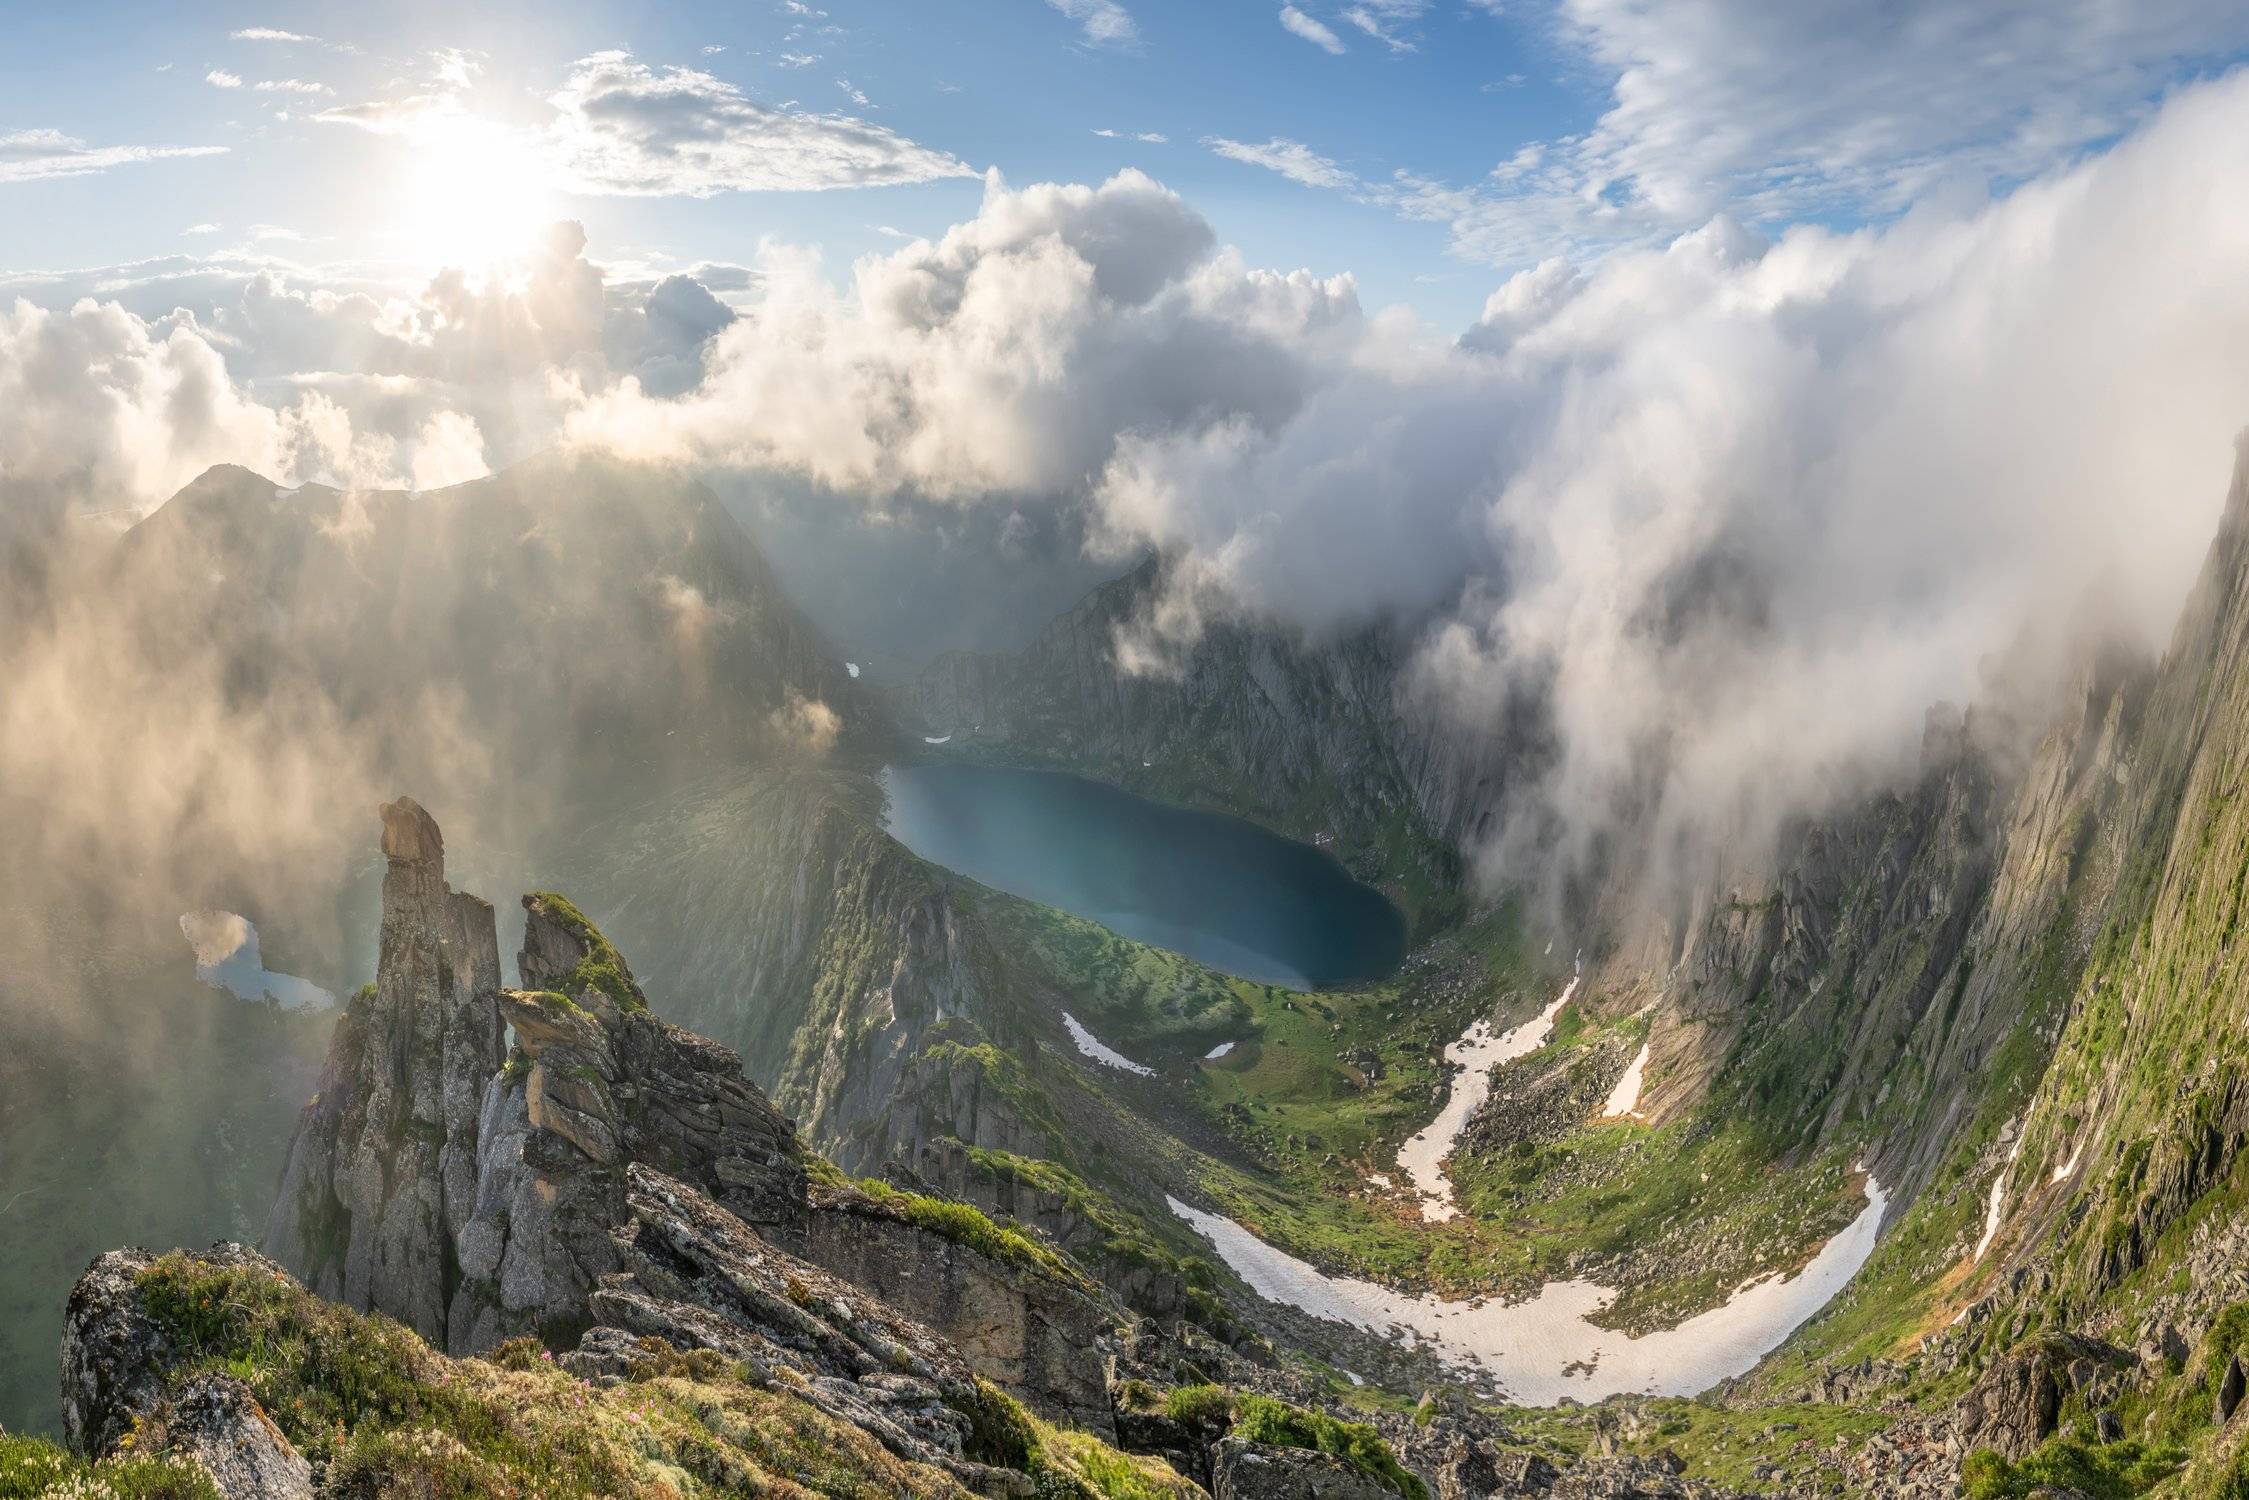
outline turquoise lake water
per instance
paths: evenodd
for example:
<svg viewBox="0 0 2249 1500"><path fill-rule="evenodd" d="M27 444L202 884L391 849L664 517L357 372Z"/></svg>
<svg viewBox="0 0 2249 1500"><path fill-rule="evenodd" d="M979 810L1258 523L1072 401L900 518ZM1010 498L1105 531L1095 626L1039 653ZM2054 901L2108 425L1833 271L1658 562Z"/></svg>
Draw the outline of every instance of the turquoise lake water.
<svg viewBox="0 0 2249 1500"><path fill-rule="evenodd" d="M1328 853L1236 818L1166 806L1078 776L940 761L896 763L883 771L891 832L919 855L991 886L1095 920L1126 936L1167 948L1243 978L1298 988L1330 987L1383 978L1397 968L1406 947L1404 917L1382 893L1358 881Z"/></svg>

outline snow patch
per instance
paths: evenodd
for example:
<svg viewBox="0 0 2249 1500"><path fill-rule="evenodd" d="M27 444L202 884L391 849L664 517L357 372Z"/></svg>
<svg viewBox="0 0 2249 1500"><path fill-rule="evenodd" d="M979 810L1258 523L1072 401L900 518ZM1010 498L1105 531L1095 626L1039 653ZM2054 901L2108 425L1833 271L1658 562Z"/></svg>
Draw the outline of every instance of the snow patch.
<svg viewBox="0 0 2249 1500"><path fill-rule="evenodd" d="M1235 1045L1234 1041L1227 1041L1219 1044L1205 1054L1205 1060L1216 1060L1224 1057L1232 1051Z"/></svg>
<svg viewBox="0 0 2249 1500"><path fill-rule="evenodd" d="M855 662L845 662L845 667L850 678L855 679L859 678L861 674L861 666Z"/></svg>
<svg viewBox="0 0 2249 1500"><path fill-rule="evenodd" d="M2003 1219L2003 1199L2006 1174L2003 1170L1992 1184L1988 1200L1986 1219L1980 1236L1971 1255L1971 1262L1979 1262L1995 1238Z"/></svg>
<svg viewBox="0 0 2249 1500"><path fill-rule="evenodd" d="M1625 1117L1637 1117L1645 1070L1650 1054L1650 1043L1645 1041L1612 1091L1602 1111L1602 1118Z"/></svg>
<svg viewBox="0 0 2249 1500"><path fill-rule="evenodd" d="M1155 1070L1126 1058L1094 1037L1090 1031L1071 1014L1063 1012L1062 1019L1078 1049L1082 1054L1106 1065L1141 1076L1155 1076Z"/></svg>
<svg viewBox="0 0 2249 1500"><path fill-rule="evenodd" d="M1728 1302L1670 1328L1635 1337L1590 1322L1615 1297L1613 1290L1585 1280L1550 1282L1528 1300L1483 1299L1455 1303L1348 1278L1331 1277L1263 1242L1234 1222L1167 1197L1169 1209L1210 1240L1219 1255L1260 1297L1424 1349L1467 1378L1496 1382L1518 1404L1551 1405L1565 1397L1592 1403L1618 1393L1690 1396L1747 1371L1844 1287L1872 1252L1888 1198L1871 1174L1864 1181L1866 1207L1793 1277L1776 1273L1744 1284Z"/></svg>
<svg viewBox="0 0 2249 1500"><path fill-rule="evenodd" d="M2019 1133L2013 1141L2001 1170L1993 1182L1988 1199L1986 1219L1981 1235L1971 1255L1971 1263L1979 1262L1993 1241L2003 1221L2003 1205L2005 1185L2012 1166L2019 1155L2023 1144L2023 1136Z"/></svg>
<svg viewBox="0 0 2249 1500"><path fill-rule="evenodd" d="M1442 1167L1469 1120L1489 1095L1492 1069L1538 1049L1550 1035L1555 1018L1574 993L1579 980L1574 976L1557 998L1536 1017L1504 1033L1494 1033L1489 1019L1479 1019L1444 1054L1446 1062L1466 1069L1454 1082L1444 1105L1433 1123L1402 1146L1397 1160L1404 1177L1419 1191L1424 1220L1438 1223L1458 1216L1451 1180Z"/></svg>
<svg viewBox="0 0 2249 1500"><path fill-rule="evenodd" d="M2080 1165L2085 1146L2084 1138L2079 1140L2068 1159L2056 1168L2050 1178L2050 1185L2058 1184L2074 1175Z"/></svg>
<svg viewBox="0 0 2249 1500"><path fill-rule="evenodd" d="M924 743L932 746L948 744L953 736L949 733L942 736L923 736Z"/></svg>

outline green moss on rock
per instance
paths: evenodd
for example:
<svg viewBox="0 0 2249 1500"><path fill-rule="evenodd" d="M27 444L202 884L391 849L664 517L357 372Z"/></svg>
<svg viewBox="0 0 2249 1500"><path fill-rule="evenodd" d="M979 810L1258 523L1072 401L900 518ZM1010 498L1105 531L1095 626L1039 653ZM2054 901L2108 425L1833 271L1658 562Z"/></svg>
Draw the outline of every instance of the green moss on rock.
<svg viewBox="0 0 2249 1500"><path fill-rule="evenodd" d="M1084 1275L1062 1256L1013 1227L1000 1224L972 1205L898 1189L878 1179L866 1179L856 1185L867 1197L912 1224L1019 1268L1054 1276L1081 1286L1088 1282Z"/></svg>
<svg viewBox="0 0 2249 1500"><path fill-rule="evenodd" d="M559 924L587 946L587 952L564 980L564 989L577 994L589 988L602 992L624 1012L648 1010L647 997L632 978L620 954L600 930L574 903L556 891L533 892L530 900L541 914Z"/></svg>

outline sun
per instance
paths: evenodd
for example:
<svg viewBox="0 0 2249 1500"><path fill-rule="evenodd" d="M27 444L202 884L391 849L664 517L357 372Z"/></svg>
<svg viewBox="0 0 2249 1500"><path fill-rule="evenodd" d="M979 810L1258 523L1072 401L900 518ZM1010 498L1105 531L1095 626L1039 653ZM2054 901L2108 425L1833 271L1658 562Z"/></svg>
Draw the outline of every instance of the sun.
<svg viewBox="0 0 2249 1500"><path fill-rule="evenodd" d="M411 137L412 161L402 179L395 229L408 256L434 265L483 272L529 251L557 213L552 171L534 136L519 127L466 115L448 114L425 119Z"/></svg>

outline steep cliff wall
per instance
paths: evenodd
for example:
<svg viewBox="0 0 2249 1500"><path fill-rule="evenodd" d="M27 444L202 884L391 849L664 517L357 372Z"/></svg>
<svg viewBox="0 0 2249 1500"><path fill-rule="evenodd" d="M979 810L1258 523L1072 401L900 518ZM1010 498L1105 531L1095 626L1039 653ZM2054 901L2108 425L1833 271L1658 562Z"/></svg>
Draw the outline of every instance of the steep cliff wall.
<svg viewBox="0 0 2249 1500"><path fill-rule="evenodd" d="M382 807L385 876L378 980L352 1000L338 1026L318 1095L305 1107L266 1241L318 1294L359 1307L381 1307L434 1343L446 1341L448 1303L459 1272L453 1246L476 1201L479 1096L503 1060L501 1022L492 1000L500 984L498 945L490 904L446 886L441 832L420 805L404 798Z"/></svg>
<svg viewBox="0 0 2249 1500"><path fill-rule="evenodd" d="M1574 894L1564 940L1583 947L1589 972L1577 1003L1598 1017L1646 1016L1648 1047L1640 1115L1658 1125L1705 1114L1754 1118L1772 1156L1792 1159L1830 1147L1875 1149L1877 1170L1910 1202L1959 1130L1976 1121L1995 1058L2042 1055L2140 823L2127 767L2153 678L2153 663L2111 653L2087 661L2060 717L2039 729L2051 706L1931 710L1917 775L1791 822L1774 847L1723 851L1705 874L1665 893L1613 872ZM1427 931L1477 899L1465 861L1514 811L1508 797L1537 774L1546 752L1534 708L1524 705L1471 732L1418 693L1408 668L1411 632L1393 621L1322 643L1240 621L1216 624L1171 673L1132 674L1119 666L1118 641L1160 582L1153 563L1095 592L1015 656L941 658L914 685L909 706L955 753L1072 768L1155 795L1243 812L1300 835L1330 837L1346 862L1415 905Z"/></svg>
<svg viewBox="0 0 2249 1500"><path fill-rule="evenodd" d="M1524 745L1518 738L1459 735L1423 707L1401 679L1412 637L1407 627L1389 621L1322 643L1283 629L1217 623L1172 672L1131 673L1118 667L1117 634L1153 601L1159 574L1152 563L1101 588L1047 626L1020 654L941 656L913 683L907 702L931 735L950 735L949 752L1073 769L1163 800L1217 808L1255 819L1299 838L1332 843L1354 872L1401 897L1416 917L1445 914L1464 872L1456 851L1471 845L1494 818Z"/></svg>
<svg viewBox="0 0 2249 1500"><path fill-rule="evenodd" d="M1107 1347L1117 1314L1075 1270L965 1210L949 1215L888 1191L869 1196L804 1150L793 1126L745 1076L733 1051L658 1018L625 958L569 900L552 892L527 895L519 990L500 988L491 907L445 886L442 835L419 805L403 798L383 808L386 877L379 977L339 1024L320 1096L305 1108L266 1247L317 1292L356 1308L384 1311L453 1354L479 1353L524 1333L566 1349L617 1316L627 1277L645 1282L672 1261L637 1259L670 1204L708 1220L701 1232L769 1247L775 1277L799 1262L821 1268L950 1341L968 1366L1073 1425L1106 1430Z"/></svg>

